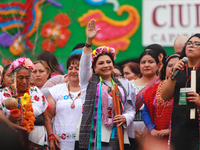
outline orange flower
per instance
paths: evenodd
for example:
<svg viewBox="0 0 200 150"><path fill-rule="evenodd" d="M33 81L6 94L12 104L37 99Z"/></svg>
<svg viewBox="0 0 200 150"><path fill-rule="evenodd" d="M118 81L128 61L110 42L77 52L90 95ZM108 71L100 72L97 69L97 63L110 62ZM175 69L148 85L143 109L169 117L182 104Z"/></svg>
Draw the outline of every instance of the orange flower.
<svg viewBox="0 0 200 150"><path fill-rule="evenodd" d="M10 110L10 113L12 117L17 117L15 118L20 117L21 114L19 109L12 109L14 110Z"/></svg>
<svg viewBox="0 0 200 150"><path fill-rule="evenodd" d="M70 18L66 15L68 14L61 13L56 16L54 20L54 23L49 22L45 23L43 27L42 26L41 35L44 39L45 38L42 44L42 49L46 51L54 52L56 50L56 46L57 47L61 48L65 46L65 45L68 41L71 35L71 31L66 28L68 27L70 23Z"/></svg>
<svg viewBox="0 0 200 150"><path fill-rule="evenodd" d="M27 94L27 96L26 94L27 98L30 98L28 99L30 100L26 99L26 102L28 102L23 104L24 118L22 122L22 126L26 128L27 129L27 133L30 133L34 128L35 117L33 112L32 103L30 99L31 98L30 95Z"/></svg>

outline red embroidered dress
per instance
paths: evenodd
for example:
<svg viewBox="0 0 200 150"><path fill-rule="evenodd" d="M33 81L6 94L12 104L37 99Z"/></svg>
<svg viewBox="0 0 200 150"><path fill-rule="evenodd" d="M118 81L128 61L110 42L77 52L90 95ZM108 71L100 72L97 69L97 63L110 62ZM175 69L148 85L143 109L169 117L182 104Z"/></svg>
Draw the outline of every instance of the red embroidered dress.
<svg viewBox="0 0 200 150"><path fill-rule="evenodd" d="M148 89L147 89L143 95L144 102L149 112L149 114L151 118L151 120L155 127L153 127L157 130L159 130L168 129L170 122L173 106L173 98L169 101L164 101L161 97L161 90L166 81L162 81L161 83L157 83L152 86ZM148 142L148 139L151 138L150 133L146 136L145 143ZM168 136L163 139L165 139L166 147L167 149ZM147 122L146 124L145 120L147 119L143 118L144 121L148 128Z"/></svg>

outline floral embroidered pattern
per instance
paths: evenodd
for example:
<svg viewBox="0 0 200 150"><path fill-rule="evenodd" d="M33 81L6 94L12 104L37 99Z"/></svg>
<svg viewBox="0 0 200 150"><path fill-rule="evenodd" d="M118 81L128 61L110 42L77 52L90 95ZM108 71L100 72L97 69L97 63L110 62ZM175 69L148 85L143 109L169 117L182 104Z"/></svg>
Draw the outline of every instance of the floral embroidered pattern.
<svg viewBox="0 0 200 150"><path fill-rule="evenodd" d="M39 98L36 94L33 99L33 100L38 101L39 101Z"/></svg>
<svg viewBox="0 0 200 150"><path fill-rule="evenodd" d="M3 92L3 96L7 98L12 96L11 95L11 94L5 92L4 94Z"/></svg>
<svg viewBox="0 0 200 150"><path fill-rule="evenodd" d="M66 138L66 134L62 133L61 137L64 141Z"/></svg>
<svg viewBox="0 0 200 150"><path fill-rule="evenodd" d="M76 137L76 133L71 133L73 134L67 133L62 133L61 135L57 135L62 139L64 140L71 139L75 139Z"/></svg>

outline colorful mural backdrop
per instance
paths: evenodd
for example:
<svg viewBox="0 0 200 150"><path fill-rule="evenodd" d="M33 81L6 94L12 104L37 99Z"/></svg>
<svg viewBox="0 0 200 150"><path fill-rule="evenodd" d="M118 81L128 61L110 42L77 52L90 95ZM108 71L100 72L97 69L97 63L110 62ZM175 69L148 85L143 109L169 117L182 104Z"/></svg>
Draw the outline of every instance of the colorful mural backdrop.
<svg viewBox="0 0 200 150"><path fill-rule="evenodd" d="M71 1L59 0L0 0L0 51L0 64L6 64L18 57L23 56L31 58L34 61L39 53L45 50L53 52L58 59L61 65L66 66L66 61L75 45L79 43L84 43L86 39L85 33L88 21L92 18L95 18L97 22L97 28L101 28L101 29L94 40L93 44L93 48L104 45L113 47L117 50L116 63L120 63L127 60L138 58L144 48L142 45L142 27L141 23L142 17L142 0L133 1L127 0L75 0ZM173 48L169 47L166 50L168 54L173 53Z"/></svg>

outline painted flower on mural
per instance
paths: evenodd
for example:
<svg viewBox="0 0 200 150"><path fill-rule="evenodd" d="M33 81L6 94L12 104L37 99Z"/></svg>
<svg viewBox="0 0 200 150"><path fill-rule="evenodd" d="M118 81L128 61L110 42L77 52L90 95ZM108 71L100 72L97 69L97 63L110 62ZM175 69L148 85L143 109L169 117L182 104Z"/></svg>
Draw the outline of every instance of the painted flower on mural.
<svg viewBox="0 0 200 150"><path fill-rule="evenodd" d="M117 15L121 15L125 12L129 13L127 19L119 21L111 19L104 14L104 12L98 9L92 10L90 10L86 13L79 17L78 22L79 22L81 27L86 26L87 26L89 21L93 18L96 20L96 29L101 28L101 29L96 36L93 41L93 45L97 46L101 46L104 45L108 47L113 47L116 51L116 55L119 51L123 51L127 50L131 42L130 38L133 36L138 29L140 24L140 16L137 9L134 7L130 5L122 5L117 12Z"/></svg>
<svg viewBox="0 0 200 150"><path fill-rule="evenodd" d="M52 22L49 22L45 23L43 27L42 26L41 35L44 39L45 38L42 44L42 49L46 51L54 52L56 50L56 46L57 47L61 48L65 46L69 39L71 35L71 33L69 29L67 29L70 23L70 19L67 14L61 13L55 17L53 24Z"/></svg>
<svg viewBox="0 0 200 150"><path fill-rule="evenodd" d="M4 59L3 57L2 62L4 65L5 66L12 63L12 61L7 59Z"/></svg>

